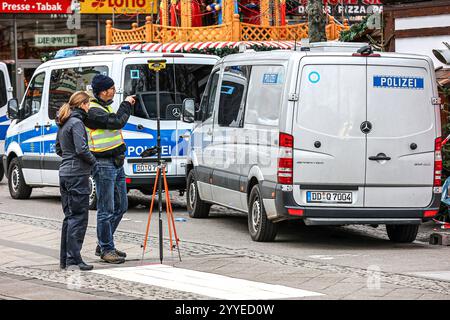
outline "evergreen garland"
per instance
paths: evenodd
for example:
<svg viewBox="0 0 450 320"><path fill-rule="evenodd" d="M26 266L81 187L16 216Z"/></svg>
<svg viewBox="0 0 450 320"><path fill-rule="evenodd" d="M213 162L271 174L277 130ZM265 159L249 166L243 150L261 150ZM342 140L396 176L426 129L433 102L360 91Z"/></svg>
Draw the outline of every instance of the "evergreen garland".
<svg viewBox="0 0 450 320"><path fill-rule="evenodd" d="M219 48L211 48L199 49L193 48L189 50L183 50L180 52L185 53L200 54L215 55L220 57L224 57L231 54L239 53L239 48L237 47L225 46L227 47ZM256 51L268 51L281 49L277 47L257 45L253 45L247 48L248 49L252 49Z"/></svg>
<svg viewBox="0 0 450 320"><path fill-rule="evenodd" d="M356 38L362 36L364 32L368 29L367 24L367 23L369 16L365 16L361 22L357 24L353 24L348 30L341 31L339 40L345 42L350 42L354 40Z"/></svg>

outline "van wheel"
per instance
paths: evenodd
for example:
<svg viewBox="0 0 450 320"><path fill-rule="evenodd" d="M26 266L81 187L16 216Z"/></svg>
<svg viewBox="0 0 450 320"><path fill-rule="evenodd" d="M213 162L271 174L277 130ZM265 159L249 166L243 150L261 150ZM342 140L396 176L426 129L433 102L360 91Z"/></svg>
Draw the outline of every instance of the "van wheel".
<svg viewBox="0 0 450 320"><path fill-rule="evenodd" d="M89 196L89 210L97 210L97 201L96 190L95 181L93 177L91 176L89 176L89 184L91 192Z"/></svg>
<svg viewBox="0 0 450 320"><path fill-rule="evenodd" d="M274 240L276 236L278 228L278 225L269 220L264 207L259 185L255 185L252 189L250 195L249 207L248 220L248 227L252 240L260 242L269 242Z"/></svg>
<svg viewBox="0 0 450 320"><path fill-rule="evenodd" d="M389 239L394 242L403 243L409 243L413 242L416 238L418 232L419 226L420 225L386 225L386 228Z"/></svg>
<svg viewBox="0 0 450 320"><path fill-rule="evenodd" d="M23 176L22 169L20 162L18 158L14 158L11 162L9 166L8 175L8 185L10 194L13 199L29 199L32 191L32 188L26 184Z"/></svg>
<svg viewBox="0 0 450 320"><path fill-rule="evenodd" d="M187 182L187 186L186 199L188 212L190 217L195 218L207 218L209 215L211 204L205 202L200 198L198 190L198 186L194 174L194 170L191 170L188 175Z"/></svg>

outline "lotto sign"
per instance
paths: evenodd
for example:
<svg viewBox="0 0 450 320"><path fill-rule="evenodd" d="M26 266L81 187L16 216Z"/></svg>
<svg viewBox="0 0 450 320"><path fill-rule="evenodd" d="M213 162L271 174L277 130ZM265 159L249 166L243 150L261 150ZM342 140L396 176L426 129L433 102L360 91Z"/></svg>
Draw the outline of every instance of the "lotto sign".
<svg viewBox="0 0 450 320"><path fill-rule="evenodd" d="M381 88L387 88L408 89L424 89L424 78L418 77L414 77L392 76L373 76L373 83L374 87Z"/></svg>
<svg viewBox="0 0 450 320"><path fill-rule="evenodd" d="M158 4L156 0L80 0L81 7L79 11L83 14L112 14L141 13L146 14L157 13Z"/></svg>
<svg viewBox="0 0 450 320"><path fill-rule="evenodd" d="M0 13L27 13L50 14L61 14L72 13L71 6L72 0L12 0L0 0Z"/></svg>

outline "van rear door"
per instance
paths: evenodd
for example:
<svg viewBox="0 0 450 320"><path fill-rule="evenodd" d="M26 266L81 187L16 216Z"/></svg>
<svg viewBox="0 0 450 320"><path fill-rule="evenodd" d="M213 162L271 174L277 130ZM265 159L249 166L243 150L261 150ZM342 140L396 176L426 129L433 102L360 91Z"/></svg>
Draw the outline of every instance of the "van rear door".
<svg viewBox="0 0 450 320"><path fill-rule="evenodd" d="M301 59L299 83L299 101L294 116L293 127L294 149L294 198L298 204L308 206L344 206L363 207L366 159L365 136L360 130L360 126L366 119L366 58L339 56L334 57L310 56Z"/></svg>
<svg viewBox="0 0 450 320"><path fill-rule="evenodd" d="M427 207L432 199L432 193L434 162L434 148L436 133L434 107L432 103L433 92L432 83L428 64L426 60L394 58L370 57L368 61L367 72L367 119L372 127L367 136L366 182L365 207Z"/></svg>

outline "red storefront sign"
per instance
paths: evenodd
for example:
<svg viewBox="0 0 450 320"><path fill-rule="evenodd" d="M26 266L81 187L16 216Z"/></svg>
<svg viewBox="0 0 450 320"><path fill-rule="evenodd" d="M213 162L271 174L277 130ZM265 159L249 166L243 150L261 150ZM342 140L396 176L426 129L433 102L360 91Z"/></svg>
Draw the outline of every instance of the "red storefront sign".
<svg viewBox="0 0 450 320"><path fill-rule="evenodd" d="M72 0L0 0L0 13L25 13L58 14L72 13L71 6Z"/></svg>

